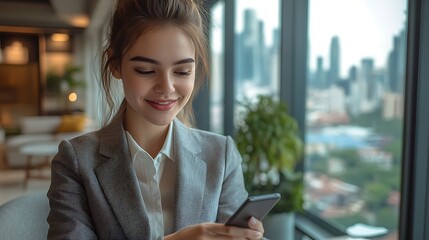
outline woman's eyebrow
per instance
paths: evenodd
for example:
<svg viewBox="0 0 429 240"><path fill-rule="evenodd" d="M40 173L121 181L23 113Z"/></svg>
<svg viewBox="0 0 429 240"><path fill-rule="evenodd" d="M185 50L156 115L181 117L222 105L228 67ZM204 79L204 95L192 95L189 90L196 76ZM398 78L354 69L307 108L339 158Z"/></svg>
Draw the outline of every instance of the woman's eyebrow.
<svg viewBox="0 0 429 240"><path fill-rule="evenodd" d="M154 59L149 58L142 56L136 56L132 58L131 57L130 61L136 61L145 62L157 65L161 65L162 64L158 61ZM178 65L188 63L192 63L196 61L192 58L187 58L185 59L179 60L173 63L173 65Z"/></svg>
<svg viewBox="0 0 429 240"><path fill-rule="evenodd" d="M149 58L141 56L136 56L132 58L131 57L130 61L136 61L145 62L158 65L161 65L159 61Z"/></svg>
<svg viewBox="0 0 429 240"><path fill-rule="evenodd" d="M174 65L184 64L187 63L192 63L196 61L192 58L187 58L182 60L181 60L174 62L173 66Z"/></svg>

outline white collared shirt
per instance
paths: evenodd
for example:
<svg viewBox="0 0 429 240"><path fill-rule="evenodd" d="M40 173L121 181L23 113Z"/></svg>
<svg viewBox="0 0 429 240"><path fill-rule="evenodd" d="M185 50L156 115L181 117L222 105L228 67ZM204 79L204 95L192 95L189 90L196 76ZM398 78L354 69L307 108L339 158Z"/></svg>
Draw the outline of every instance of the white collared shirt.
<svg viewBox="0 0 429 240"><path fill-rule="evenodd" d="M126 133L129 149L133 162L134 167L139 183L142 195L148 215L149 223L153 235L156 239L164 237L164 233L172 233L174 217L174 208L171 206L162 203L162 196L174 196L174 186L160 186L161 179L164 169L165 163L168 159L174 162L173 153L173 121L169 126L168 133L162 148L155 158L153 158L143 149L139 146L127 130ZM169 176L165 176L164 177L169 178Z"/></svg>

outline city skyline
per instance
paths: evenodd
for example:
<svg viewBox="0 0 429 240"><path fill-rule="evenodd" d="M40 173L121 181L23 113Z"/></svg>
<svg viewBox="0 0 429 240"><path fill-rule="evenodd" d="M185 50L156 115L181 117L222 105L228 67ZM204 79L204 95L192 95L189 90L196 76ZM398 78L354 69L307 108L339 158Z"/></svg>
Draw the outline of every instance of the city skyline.
<svg viewBox="0 0 429 240"><path fill-rule="evenodd" d="M329 48L332 37L337 36L341 41L341 55L340 77L346 77L350 67L360 65L361 60L365 58L373 58L376 69L387 65L388 61L388 55L394 44L392 37L399 34L401 30L405 28L406 20L406 1L402 0L350 0L346 1L340 0L310 0L309 5L309 26L308 30L309 66L312 71L316 71L317 65L316 58L320 56L329 62ZM341 11L332 11L333 8L343 10ZM384 9L381 13L380 9Z"/></svg>
<svg viewBox="0 0 429 240"><path fill-rule="evenodd" d="M351 89L349 81L344 82L340 80L356 80L357 77L366 79L366 86L359 86L365 88L365 93L368 100L375 100L380 97L377 88L376 80L387 87L395 92L402 92L402 87L398 78L402 78L405 73L391 71L404 67L397 64L398 60L404 62L405 55L402 53L405 48L406 36L405 25L400 25L394 34L383 36L384 41L392 43L385 47L382 57L370 55L362 55L353 65L346 65L344 59L347 59L347 53L344 46L347 45L340 36L334 35L330 37L330 41L324 48L328 55L326 56L319 55L313 59L309 56L307 63L309 65L316 63L317 65L316 69L309 67L311 84L314 72L319 80L318 87L326 88L334 84L341 84L347 96ZM243 26L241 32L235 32L236 52L237 59L243 59L237 62L237 68L236 75L238 82L244 81L251 82L255 87L270 86L270 88L275 87L278 81L275 76L278 69L275 65L279 62L280 37L279 33L279 29L275 28L270 31L266 32L267 26L266 21L261 20L258 16L258 9L250 8L245 8L241 15ZM268 35L274 40L271 44L267 43ZM371 46L357 46L358 51ZM324 77L325 83L319 82ZM380 58L385 60L380 64ZM312 53L311 48L308 53ZM265 63L269 65L261 64Z"/></svg>
<svg viewBox="0 0 429 240"><path fill-rule="evenodd" d="M402 0L380 0L376 1L368 0L350 0L346 1L340 0L309 0L308 45L309 59L314 60L320 56L329 62L329 47L332 37L336 36L343 40L340 77L346 77L351 66L355 65L359 65L361 60L365 58L370 58L374 59L375 69L388 65L388 53L393 47L394 43L391 37L398 34L406 26L406 1ZM236 34L243 33L245 23L244 18L244 12L249 9L253 9L258 20L264 22L264 28L265 42L269 47L274 41L273 32L279 29L280 25L280 15L279 17L280 1L274 0L269 4L256 0L250 0L244 1L237 1L237 15L235 24ZM317 65L316 61L309 61L309 69L316 70ZM342 11L331 11L333 8L338 9L342 9ZM384 8L383 12L378 11Z"/></svg>

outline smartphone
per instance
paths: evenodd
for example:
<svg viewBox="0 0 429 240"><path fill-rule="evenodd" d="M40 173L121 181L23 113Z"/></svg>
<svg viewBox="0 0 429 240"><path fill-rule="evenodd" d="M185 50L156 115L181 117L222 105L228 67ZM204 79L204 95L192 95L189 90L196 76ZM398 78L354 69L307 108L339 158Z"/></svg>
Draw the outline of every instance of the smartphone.
<svg viewBox="0 0 429 240"><path fill-rule="evenodd" d="M273 193L269 194L249 196L234 214L230 218L225 224L229 226L235 226L244 228L248 228L248 223L249 219L253 216L259 220L262 220L276 204L280 199L281 197L279 193Z"/></svg>

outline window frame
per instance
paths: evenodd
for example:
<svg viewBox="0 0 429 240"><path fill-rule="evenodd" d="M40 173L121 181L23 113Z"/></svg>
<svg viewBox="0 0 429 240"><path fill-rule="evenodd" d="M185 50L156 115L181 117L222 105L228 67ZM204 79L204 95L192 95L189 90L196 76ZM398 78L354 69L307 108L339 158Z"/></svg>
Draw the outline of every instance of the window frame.
<svg viewBox="0 0 429 240"><path fill-rule="evenodd" d="M409 0L408 7L407 66L406 73L405 112L403 146L402 181L400 214L399 225L399 233L400 239L429 239L429 152L428 148L429 138L429 111L427 104L429 101L429 97L425 90L429 89L429 46L423 43L429 43L429 0Z"/></svg>

